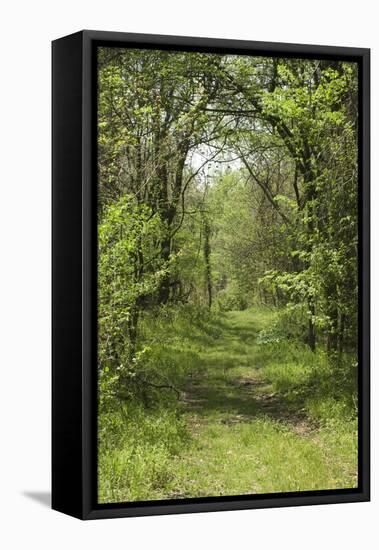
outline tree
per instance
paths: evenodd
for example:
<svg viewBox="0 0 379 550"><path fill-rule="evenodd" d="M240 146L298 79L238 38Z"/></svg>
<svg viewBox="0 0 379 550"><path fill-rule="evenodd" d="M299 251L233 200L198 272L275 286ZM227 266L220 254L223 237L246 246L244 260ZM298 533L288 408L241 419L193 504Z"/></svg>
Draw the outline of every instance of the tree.
<svg viewBox="0 0 379 550"><path fill-rule="evenodd" d="M116 390L125 392L125 383L138 379L137 366L137 347L138 325L141 308L145 300L158 289L161 281L169 267L157 253L157 248L164 237L166 229L158 214L154 214L149 207L137 203L134 197L126 195L105 209L98 231L98 250L99 254L98 269L98 353L99 359L98 368L103 381L103 396Z"/></svg>

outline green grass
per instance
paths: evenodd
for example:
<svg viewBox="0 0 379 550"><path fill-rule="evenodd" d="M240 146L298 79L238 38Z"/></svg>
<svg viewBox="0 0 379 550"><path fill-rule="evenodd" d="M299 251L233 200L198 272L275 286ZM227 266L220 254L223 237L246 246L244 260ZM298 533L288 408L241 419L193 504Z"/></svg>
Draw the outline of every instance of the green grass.
<svg viewBox="0 0 379 550"><path fill-rule="evenodd" d="M272 311L260 309L201 317L194 311L167 311L163 319L144 319L144 340L149 343L146 368L165 376L165 380L175 385L182 395L178 403L170 391L159 407L124 406L121 412L112 412L100 420L99 486L99 502L107 502L262 493L355 487L357 467L357 428L355 402L354 371L346 376L347 369L334 368L322 352L312 353L306 346L288 341L273 342L261 337L269 329L273 319Z"/></svg>
<svg viewBox="0 0 379 550"><path fill-rule="evenodd" d="M351 487L354 471L343 467L343 462L332 456L326 440L319 440L316 435L310 436L298 435L290 427L263 416L251 421L227 425L220 424L208 425L200 429L196 442L185 457L176 459L176 483L173 492L184 497L197 496L246 494Z"/></svg>
<svg viewBox="0 0 379 550"><path fill-rule="evenodd" d="M114 502L150 499L152 494L163 497L165 490L172 478L171 465L172 457L184 449L188 440L188 432L186 428L184 418L180 418L175 411L161 407L148 412L140 406L132 405L127 406L123 405L119 411L104 415L101 419L99 427L99 502Z"/></svg>

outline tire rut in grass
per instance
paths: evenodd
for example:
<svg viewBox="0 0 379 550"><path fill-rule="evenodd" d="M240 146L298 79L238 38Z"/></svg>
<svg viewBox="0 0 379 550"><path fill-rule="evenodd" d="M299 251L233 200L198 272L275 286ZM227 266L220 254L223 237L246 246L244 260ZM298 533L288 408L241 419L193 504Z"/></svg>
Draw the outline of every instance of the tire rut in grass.
<svg viewBox="0 0 379 550"><path fill-rule="evenodd" d="M198 428L213 423L219 423L227 425L232 425L240 423L250 423L259 418L264 417L287 426L298 435L305 437L314 435L318 428L316 424L310 421L303 410L295 410L285 401L285 396L273 391L269 382L261 377L256 371L252 370L248 375L227 379L222 382L206 378L194 380L188 385L181 398L184 412L188 419L190 427L194 425ZM218 409L219 415L218 419L209 413Z"/></svg>
<svg viewBox="0 0 379 550"><path fill-rule="evenodd" d="M241 390L249 393L258 405L260 415L264 415L277 422L285 424L293 430L297 434L303 436L313 435L318 428L318 425L310 420L307 416L304 409L295 409L290 406L283 395L273 391L269 382L264 379L253 377L243 377L240 381Z"/></svg>
<svg viewBox="0 0 379 550"><path fill-rule="evenodd" d="M269 381L263 378L259 368L254 365L254 357L256 353L256 337L259 331L254 321L254 315L250 320L239 321L234 313L229 319L225 317L222 327L222 333L215 339L214 346L210 345L203 357L204 370L190 380L181 395L181 401L184 413L187 417L190 425L205 425L213 423L231 425L242 423L251 423L262 417L287 426L298 435L304 437L313 436L318 427L306 415L305 410L290 404L285 395L274 391ZM220 364L211 357L215 351L221 355ZM234 364L230 352L231 348L235 358ZM240 367L243 361L244 366L242 375ZM224 367L228 362L232 364L228 368Z"/></svg>

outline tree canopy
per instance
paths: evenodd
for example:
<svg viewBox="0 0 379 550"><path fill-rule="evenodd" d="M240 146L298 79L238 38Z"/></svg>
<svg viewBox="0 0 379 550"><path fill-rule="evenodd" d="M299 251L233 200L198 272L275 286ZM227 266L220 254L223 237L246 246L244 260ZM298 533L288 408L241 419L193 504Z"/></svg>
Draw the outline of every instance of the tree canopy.
<svg viewBox="0 0 379 550"><path fill-rule="evenodd" d="M320 60L289 59L132 49L100 48L99 53L99 148L100 322L106 341L113 324L101 321L106 310L118 311L128 325L130 344L121 348L135 351L140 310L168 303L188 302L215 308L229 307L228 303L246 307L260 301L297 312L307 330L304 337L313 351L319 342L333 352L355 348L357 325L357 68L353 63ZM114 308L119 287L122 304Z"/></svg>

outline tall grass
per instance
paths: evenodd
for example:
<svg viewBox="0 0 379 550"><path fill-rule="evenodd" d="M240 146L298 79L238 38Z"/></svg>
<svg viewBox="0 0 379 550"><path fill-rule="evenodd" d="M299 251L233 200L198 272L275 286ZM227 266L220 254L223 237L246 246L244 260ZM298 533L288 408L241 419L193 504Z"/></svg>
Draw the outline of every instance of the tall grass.
<svg viewBox="0 0 379 550"><path fill-rule="evenodd" d="M177 308L161 308L157 311L146 314L142 320L138 370L147 381L144 403L134 398L126 402L114 401L112 407L100 411L98 427L98 499L100 503L167 498L174 476L174 467L173 458L186 448L189 441L189 434L184 416L180 414L178 398L186 381L193 376L197 376L205 369L199 354L219 333L216 325L212 326L212 317L208 312L178 306Z"/></svg>
<svg viewBox="0 0 379 550"><path fill-rule="evenodd" d="M164 498L174 475L171 468L172 459L182 451L188 440L188 433L184 419L179 417L176 411L165 407L148 410L135 403L130 403L121 407L119 411L108 412L100 417L99 430L99 462L98 469L99 473L98 486L99 492L98 499L100 503L155 499Z"/></svg>
<svg viewBox="0 0 379 550"><path fill-rule="evenodd" d="M272 384L273 389L286 405L288 411L301 415L317 429L317 436L320 447L328 453L328 463L340 472L345 472L350 482L349 487L355 487L357 482L358 450L357 372L357 364L354 356L346 355L335 360L331 359L322 349L312 353L305 345L289 341L282 341L273 343L260 345L258 355L263 365L261 375Z"/></svg>

